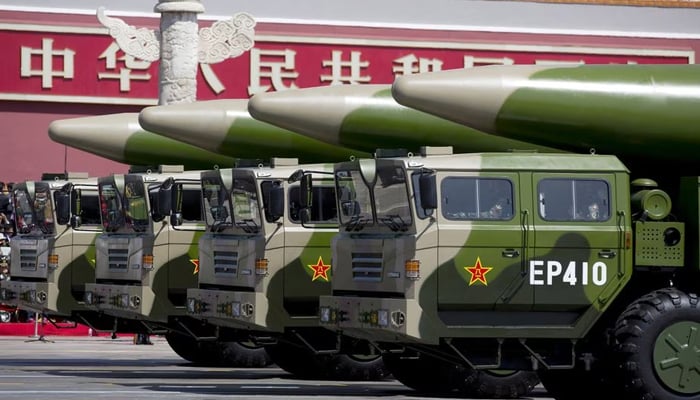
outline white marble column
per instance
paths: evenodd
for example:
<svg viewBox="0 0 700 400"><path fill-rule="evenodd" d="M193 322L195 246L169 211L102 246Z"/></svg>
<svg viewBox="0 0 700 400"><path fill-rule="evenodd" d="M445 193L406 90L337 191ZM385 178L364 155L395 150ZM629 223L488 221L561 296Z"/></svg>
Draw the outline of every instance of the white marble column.
<svg viewBox="0 0 700 400"><path fill-rule="evenodd" d="M200 0L160 0L153 10L161 14L160 25L160 59L159 82L159 104L162 105L196 101L196 80L198 68L198 56L199 28L196 14L204 12L204 8Z"/></svg>

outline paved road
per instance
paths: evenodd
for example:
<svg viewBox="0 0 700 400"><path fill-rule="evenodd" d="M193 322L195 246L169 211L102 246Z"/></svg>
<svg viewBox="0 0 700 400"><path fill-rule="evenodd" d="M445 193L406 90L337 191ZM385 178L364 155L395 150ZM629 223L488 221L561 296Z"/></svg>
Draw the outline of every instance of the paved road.
<svg viewBox="0 0 700 400"><path fill-rule="evenodd" d="M217 399L226 397L287 400L291 397L323 399L424 399L394 380L375 382L337 382L300 380L275 367L259 369L209 368L192 366L175 354L163 339L153 338L153 345L134 345L130 337L126 336L114 340L104 337L52 337L53 342L34 341L24 337L0 337L0 400L49 399L53 400L98 399ZM529 399L548 399L543 389L538 386Z"/></svg>

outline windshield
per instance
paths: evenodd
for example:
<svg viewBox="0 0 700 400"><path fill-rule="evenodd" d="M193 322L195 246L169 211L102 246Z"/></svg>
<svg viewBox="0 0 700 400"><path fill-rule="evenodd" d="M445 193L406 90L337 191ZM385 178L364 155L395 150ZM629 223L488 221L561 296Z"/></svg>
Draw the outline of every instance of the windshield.
<svg viewBox="0 0 700 400"><path fill-rule="evenodd" d="M108 232L112 232L117 230L124 225L125 220L122 211L122 200L113 179L99 182L99 195L100 207L103 225Z"/></svg>
<svg viewBox="0 0 700 400"><path fill-rule="evenodd" d="M347 164L342 168L336 170L336 187L340 208L340 223L348 230L359 230L366 226L370 226L377 222L388 227L393 231L403 231L412 223L407 186L406 172L400 162L388 160L376 160L376 179L368 184L364 179L357 163Z"/></svg>
<svg viewBox="0 0 700 400"><path fill-rule="evenodd" d="M18 231L21 234L28 234L38 228L43 234L51 234L55 233L54 215L49 186L46 182L35 182L33 197L25 185L14 191L14 202L16 210L16 216Z"/></svg>
<svg viewBox="0 0 700 400"><path fill-rule="evenodd" d="M222 182L221 176L218 174L214 175L204 175L202 178L202 190L205 221L208 230L219 231L232 224L229 210L231 209L230 204L230 196Z"/></svg>
<svg viewBox="0 0 700 400"><path fill-rule="evenodd" d="M127 225L129 225L137 232L143 232L147 229L149 222L149 212L145 189L142 178L138 176L125 175L124 204L125 208L124 212Z"/></svg>
<svg viewBox="0 0 700 400"><path fill-rule="evenodd" d="M232 192L233 218L235 225L242 228L247 232L257 232L261 224L261 215L256 187L256 182L254 176L247 171L233 170L233 185Z"/></svg>

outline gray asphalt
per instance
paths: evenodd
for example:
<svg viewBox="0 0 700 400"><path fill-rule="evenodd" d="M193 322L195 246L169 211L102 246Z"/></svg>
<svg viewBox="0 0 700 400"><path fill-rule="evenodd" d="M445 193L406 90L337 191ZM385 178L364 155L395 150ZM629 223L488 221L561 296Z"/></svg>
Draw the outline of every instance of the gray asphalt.
<svg viewBox="0 0 700 400"><path fill-rule="evenodd" d="M44 342L32 337L0 337L0 399L9 400L49 399L53 400L76 399L215 399L224 398L287 399L291 397L323 399L425 399L393 379L377 382L347 382L300 380L276 367L257 369L212 368L193 366L176 355L161 337L153 337L153 345L135 345L131 336L125 335L113 340L108 337L51 337ZM544 390L538 386L529 399L548 399Z"/></svg>

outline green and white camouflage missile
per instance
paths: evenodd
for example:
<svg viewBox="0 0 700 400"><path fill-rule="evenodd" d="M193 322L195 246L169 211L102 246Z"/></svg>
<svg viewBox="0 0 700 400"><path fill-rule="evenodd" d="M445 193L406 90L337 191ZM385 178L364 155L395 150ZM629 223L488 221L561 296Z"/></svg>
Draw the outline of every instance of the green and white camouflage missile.
<svg viewBox="0 0 700 400"><path fill-rule="evenodd" d="M443 71L400 77L393 84L393 96L400 103L498 136L566 149L570 151L607 153L631 160L666 160L674 164L698 164L700 143L700 67L693 65L586 65L573 67L531 66L488 66L469 69Z"/></svg>
<svg viewBox="0 0 700 400"><path fill-rule="evenodd" d="M139 117L139 124L150 131L221 154L245 158L293 157L304 163L340 161L348 160L351 156L360 157L369 157L368 153L325 143L285 129L253 119L248 112L248 99L226 99L148 107L142 110Z"/></svg>
<svg viewBox="0 0 700 400"><path fill-rule="evenodd" d="M452 146L456 152L486 152L516 149L550 152L554 149L490 135L398 104L391 95L391 85L346 85L342 86L328 86L257 94L250 99L249 108L251 115L257 119L286 128L334 145L350 147L370 152L378 148L405 148L411 151L418 151L421 146Z"/></svg>
<svg viewBox="0 0 700 400"><path fill-rule="evenodd" d="M49 127L49 136L53 141L73 147L118 162L134 165L150 165L173 164L183 165L186 169L210 169L216 165L222 167L234 166L236 159L210 152L203 149L146 131L138 124L138 113L115 114L68 119L53 121Z"/></svg>

